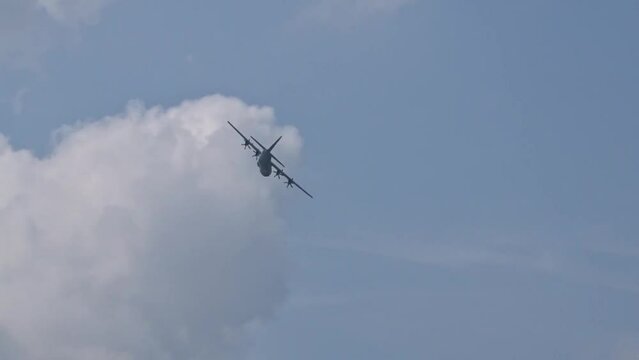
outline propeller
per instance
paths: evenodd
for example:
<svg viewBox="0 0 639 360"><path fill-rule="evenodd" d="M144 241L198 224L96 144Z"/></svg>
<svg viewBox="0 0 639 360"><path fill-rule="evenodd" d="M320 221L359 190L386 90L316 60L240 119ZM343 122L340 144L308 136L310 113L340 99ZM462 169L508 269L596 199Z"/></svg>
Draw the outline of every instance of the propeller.
<svg viewBox="0 0 639 360"><path fill-rule="evenodd" d="M283 173L283 171L278 169L275 173L274 176L278 178L281 178L281 176Z"/></svg>
<svg viewBox="0 0 639 360"><path fill-rule="evenodd" d="M257 156L258 158L261 152L258 150L254 150L254 152L253 157L257 158Z"/></svg>
<svg viewBox="0 0 639 360"><path fill-rule="evenodd" d="M247 141L246 139L242 145L244 148L245 149L250 146L251 146L251 144L250 140L247 139Z"/></svg>
<svg viewBox="0 0 639 360"><path fill-rule="evenodd" d="M287 188L292 187L292 186L294 183L294 182L293 178L288 179L286 182L283 182L286 184Z"/></svg>

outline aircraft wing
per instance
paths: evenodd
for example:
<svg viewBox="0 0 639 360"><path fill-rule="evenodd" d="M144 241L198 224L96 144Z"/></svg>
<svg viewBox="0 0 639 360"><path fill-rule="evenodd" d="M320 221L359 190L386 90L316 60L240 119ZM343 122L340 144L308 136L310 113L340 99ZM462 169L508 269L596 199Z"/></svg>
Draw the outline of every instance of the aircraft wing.
<svg viewBox="0 0 639 360"><path fill-rule="evenodd" d="M275 164L272 164L272 166L276 171L275 175L278 176L278 175L283 176L288 180L284 183L288 186L295 186L302 191L311 198L313 198L313 196L309 193L296 182L295 183L294 179L289 176L280 168Z"/></svg>
<svg viewBox="0 0 639 360"><path fill-rule="evenodd" d="M243 138L245 147L246 146L250 146L257 154L261 153L262 150L259 149L245 136L229 121L226 122ZM257 140L253 139L254 140L257 142ZM262 145L258 143L260 146Z"/></svg>
<svg viewBox="0 0 639 360"><path fill-rule="evenodd" d="M266 147L265 147L256 139L252 136L250 138L262 148L262 150L266 150Z"/></svg>

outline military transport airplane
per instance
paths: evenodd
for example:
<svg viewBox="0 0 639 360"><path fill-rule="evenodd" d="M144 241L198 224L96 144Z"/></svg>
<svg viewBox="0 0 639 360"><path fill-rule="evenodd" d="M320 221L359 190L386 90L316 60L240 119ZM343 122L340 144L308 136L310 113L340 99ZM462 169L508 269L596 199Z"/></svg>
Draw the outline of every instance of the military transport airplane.
<svg viewBox="0 0 639 360"><path fill-rule="evenodd" d="M305 190L281 169L284 168L284 164L277 159L272 153L273 148L275 147L282 137L281 136L268 148L264 147L258 140L251 136L250 139L243 135L231 122L227 121L228 124L242 137L244 141L243 145L245 149L249 147L253 150L253 157L257 158L257 165L261 173L265 178L271 175L273 169L275 169L274 177L281 178L282 175L288 180L284 182L288 187L296 186L307 195L312 198L314 197ZM253 140L261 149L257 148L251 140ZM278 163L280 166L276 165L272 160Z"/></svg>

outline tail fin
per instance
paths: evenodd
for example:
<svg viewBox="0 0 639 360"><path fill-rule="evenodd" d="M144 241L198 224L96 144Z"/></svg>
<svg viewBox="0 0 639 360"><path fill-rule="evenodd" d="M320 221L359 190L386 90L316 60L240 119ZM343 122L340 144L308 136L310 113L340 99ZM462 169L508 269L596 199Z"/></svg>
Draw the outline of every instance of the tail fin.
<svg viewBox="0 0 639 360"><path fill-rule="evenodd" d="M281 135L268 149L268 152L271 152L273 149L275 147L282 137Z"/></svg>

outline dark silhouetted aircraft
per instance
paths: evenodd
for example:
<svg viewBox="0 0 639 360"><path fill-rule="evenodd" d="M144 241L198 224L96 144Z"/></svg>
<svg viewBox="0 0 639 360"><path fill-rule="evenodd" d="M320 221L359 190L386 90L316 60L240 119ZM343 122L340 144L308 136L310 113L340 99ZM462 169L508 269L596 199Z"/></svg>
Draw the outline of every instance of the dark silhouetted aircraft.
<svg viewBox="0 0 639 360"><path fill-rule="evenodd" d="M257 165L259 168L261 174L266 177L270 176L275 168L274 176L278 178L285 177L286 179L285 183L288 188L294 186L298 188L311 198L313 198L313 196L300 186L293 178L289 176L281 169L285 167L283 163L278 160L272 153L273 148L275 147L282 137L281 136L268 148L264 147L258 140L251 136L250 139L245 136L231 123L228 120L227 123L242 137L244 141L242 145L246 149L250 147L253 152L253 157L257 158ZM256 147L254 141L260 148ZM272 162L274 160L279 166Z"/></svg>

